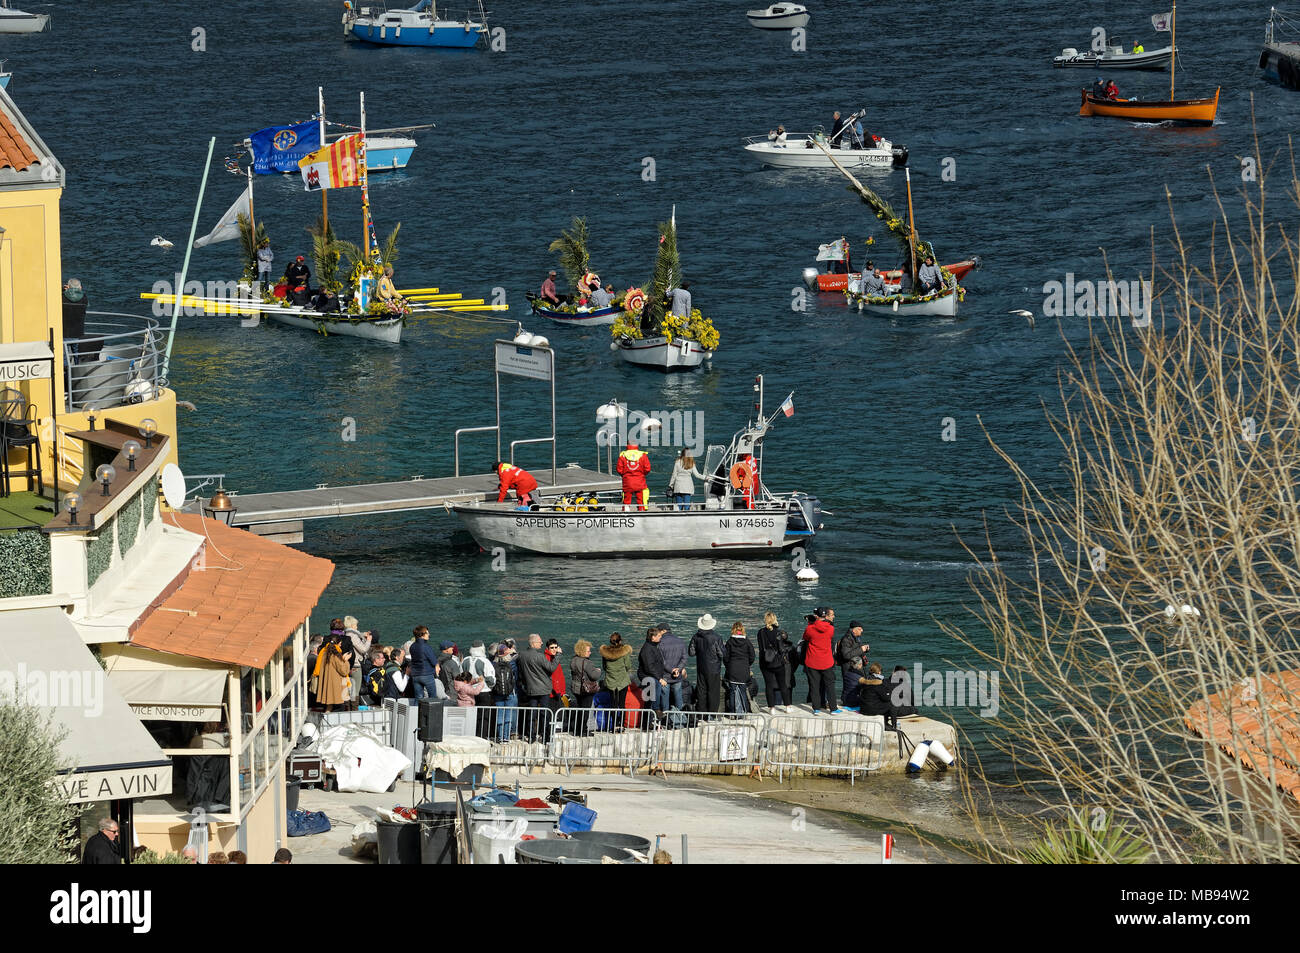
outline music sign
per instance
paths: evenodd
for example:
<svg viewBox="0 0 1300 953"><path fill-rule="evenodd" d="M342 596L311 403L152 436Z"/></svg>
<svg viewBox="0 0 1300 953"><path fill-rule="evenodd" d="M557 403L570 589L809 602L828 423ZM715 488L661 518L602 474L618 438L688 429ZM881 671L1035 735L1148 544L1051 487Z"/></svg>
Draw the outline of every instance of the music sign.
<svg viewBox="0 0 1300 953"><path fill-rule="evenodd" d="M40 342L21 342L0 345L0 386L12 385L26 381L51 379L53 375L53 355L48 345Z"/></svg>

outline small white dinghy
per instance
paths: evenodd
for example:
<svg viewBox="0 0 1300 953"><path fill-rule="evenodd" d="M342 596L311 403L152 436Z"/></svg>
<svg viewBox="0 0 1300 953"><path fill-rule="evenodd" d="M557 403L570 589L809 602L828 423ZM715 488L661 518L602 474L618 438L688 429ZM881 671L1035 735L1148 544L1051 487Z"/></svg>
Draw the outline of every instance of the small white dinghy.
<svg viewBox="0 0 1300 953"><path fill-rule="evenodd" d="M764 9L747 11L747 18L750 25L760 29L787 30L806 26L811 17L805 6L789 3L776 3Z"/></svg>

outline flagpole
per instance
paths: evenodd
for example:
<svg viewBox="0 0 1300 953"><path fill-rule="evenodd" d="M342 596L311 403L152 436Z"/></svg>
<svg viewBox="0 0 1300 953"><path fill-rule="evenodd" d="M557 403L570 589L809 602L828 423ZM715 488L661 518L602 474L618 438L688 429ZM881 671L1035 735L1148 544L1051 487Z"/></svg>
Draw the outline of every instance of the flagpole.
<svg viewBox="0 0 1300 953"><path fill-rule="evenodd" d="M257 242L256 237L256 225L254 215L253 182L253 173L251 164L247 169L249 200L249 217L251 233L255 251Z"/></svg>
<svg viewBox="0 0 1300 953"><path fill-rule="evenodd" d="M1170 101L1174 101L1174 86L1176 54L1176 0L1175 0L1171 14L1171 20L1170 24L1171 32L1171 64L1170 87Z"/></svg>
<svg viewBox="0 0 1300 953"><path fill-rule="evenodd" d="M323 87L318 87L318 103L320 148L327 148L323 94ZM327 232L329 227L328 223L327 190L321 188L322 212L322 229Z"/></svg>
<svg viewBox="0 0 1300 953"><path fill-rule="evenodd" d="M912 198L910 183L910 169L905 169L908 200L909 224L909 243L912 285L911 294L917 294L917 285L918 277L916 271L916 245Z"/></svg>
<svg viewBox="0 0 1300 953"><path fill-rule="evenodd" d="M207 180L211 165L211 160L215 144L215 137L211 137L203 176L194 212L189 239L187 243L183 266L179 278L179 285L175 290L175 298L172 317L163 364L161 377L167 380L176 327L183 297L185 278L187 274Z"/></svg>

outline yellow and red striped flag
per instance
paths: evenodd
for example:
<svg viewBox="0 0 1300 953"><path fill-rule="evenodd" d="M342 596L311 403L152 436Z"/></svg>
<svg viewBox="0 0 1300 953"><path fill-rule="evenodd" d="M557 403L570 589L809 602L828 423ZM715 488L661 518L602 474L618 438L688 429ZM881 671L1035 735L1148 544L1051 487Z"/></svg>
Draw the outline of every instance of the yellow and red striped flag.
<svg viewBox="0 0 1300 953"><path fill-rule="evenodd" d="M311 191L334 188L354 187L360 185L360 172L362 137L359 133L343 138L302 158L298 163L306 190Z"/></svg>

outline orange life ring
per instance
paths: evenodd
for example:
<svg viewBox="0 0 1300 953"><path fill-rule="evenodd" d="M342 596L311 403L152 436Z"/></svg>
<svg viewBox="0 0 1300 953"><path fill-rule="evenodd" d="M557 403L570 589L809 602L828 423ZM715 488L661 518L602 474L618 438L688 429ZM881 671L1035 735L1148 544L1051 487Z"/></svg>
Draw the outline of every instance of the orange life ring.
<svg viewBox="0 0 1300 953"><path fill-rule="evenodd" d="M744 463L737 463L730 469L730 481L732 486L737 489L747 489L753 486L753 475L749 467Z"/></svg>

